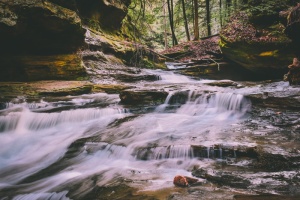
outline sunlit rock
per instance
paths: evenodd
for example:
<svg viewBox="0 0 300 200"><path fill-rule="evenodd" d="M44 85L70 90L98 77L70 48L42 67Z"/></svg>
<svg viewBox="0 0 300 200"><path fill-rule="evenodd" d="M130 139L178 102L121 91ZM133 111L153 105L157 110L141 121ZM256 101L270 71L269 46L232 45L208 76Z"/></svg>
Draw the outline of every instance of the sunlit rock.
<svg viewBox="0 0 300 200"><path fill-rule="evenodd" d="M178 175L174 177L173 184L180 187L188 187L188 186L193 184L199 181L197 179L185 176Z"/></svg>

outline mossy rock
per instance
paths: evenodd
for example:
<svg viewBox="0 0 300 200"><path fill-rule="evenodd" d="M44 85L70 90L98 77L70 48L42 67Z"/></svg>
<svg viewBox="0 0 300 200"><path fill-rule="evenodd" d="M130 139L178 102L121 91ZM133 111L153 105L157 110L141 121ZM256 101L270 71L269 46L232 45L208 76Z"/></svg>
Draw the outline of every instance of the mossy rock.
<svg viewBox="0 0 300 200"><path fill-rule="evenodd" d="M87 75L86 71L84 67L80 56L76 54L64 54L62 55L33 56L0 56L0 81L26 81L49 80L83 80L87 79Z"/></svg>
<svg viewBox="0 0 300 200"><path fill-rule="evenodd" d="M294 56L292 48L291 50L290 42L267 42L251 41L253 42L244 41L230 42L225 39L226 38L221 36L220 45L222 51L225 56L229 59L240 65L245 68L258 74L265 75L265 77L282 77L283 74L287 72L287 67L293 58Z"/></svg>
<svg viewBox="0 0 300 200"><path fill-rule="evenodd" d="M23 82L0 82L0 88L1 96L4 97L8 97L25 96L29 97L50 96L57 96L76 95L90 93L92 90L93 85L90 83L86 81L58 81L52 80L50 81L45 81Z"/></svg>

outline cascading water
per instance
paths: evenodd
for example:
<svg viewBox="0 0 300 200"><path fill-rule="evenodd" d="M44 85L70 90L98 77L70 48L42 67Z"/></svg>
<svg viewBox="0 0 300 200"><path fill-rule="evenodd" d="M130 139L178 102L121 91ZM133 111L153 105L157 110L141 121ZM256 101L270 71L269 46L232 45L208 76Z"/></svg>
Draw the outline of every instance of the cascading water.
<svg viewBox="0 0 300 200"><path fill-rule="evenodd" d="M108 192L106 197L113 195L120 185L125 184L143 191L156 190L173 187L172 181L175 175L191 176L191 169L199 167L211 167L213 163L219 162L223 163L238 159L240 154L245 156L255 144L250 140L245 139L244 133L239 130L240 124L245 122L251 109L251 102L239 91L232 89L207 86L202 82L168 72L157 71L161 79L146 87L154 87L165 84L169 94L163 103L151 112L134 114L130 113L130 105L125 109L120 105L118 96L112 96L105 94L86 95L75 97L66 97L61 101L48 102L44 100L32 106L27 103L9 103L0 112L0 200L5 199L31 200L46 199L53 200L60 199L64 200L73 199L101 199L105 189L110 187L115 188ZM245 163L252 163L249 160L232 165L241 167ZM190 195L187 199L196 199Z"/></svg>

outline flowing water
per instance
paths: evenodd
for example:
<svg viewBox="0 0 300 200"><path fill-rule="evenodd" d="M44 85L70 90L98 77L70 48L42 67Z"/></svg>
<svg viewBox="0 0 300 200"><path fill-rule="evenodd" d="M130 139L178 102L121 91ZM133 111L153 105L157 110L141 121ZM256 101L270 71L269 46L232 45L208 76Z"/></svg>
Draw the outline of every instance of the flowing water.
<svg viewBox="0 0 300 200"><path fill-rule="evenodd" d="M200 199L200 195L205 199L232 199L234 194L253 194L260 193L285 194L289 191L293 195L298 195L299 177L298 159L299 147L299 122L297 112L287 111L287 114L280 118L278 110L264 107L255 107L246 95L251 93L276 91L281 92L290 87L284 83L280 82L262 85L252 83L242 88L209 86L210 80L196 80L168 71L147 71L160 76L160 80L150 83L139 83L145 88L164 88L169 94L164 102L145 112L134 112L135 105L122 105L118 95L107 94L103 93L64 97L60 99L42 99L38 101L17 103L7 102L0 113L0 199L28 200L45 199L51 200L62 199L135 199L136 195L142 199L150 197L154 199ZM294 166L268 171L268 164L261 163L255 164L258 154L258 148L270 155L288 155L293 158ZM208 179L198 174L199 184L193 189L185 190L174 187L173 180L175 175L191 176L196 169L204 170ZM294 123L286 128L272 123L282 119ZM224 177L232 177L227 183Z"/></svg>

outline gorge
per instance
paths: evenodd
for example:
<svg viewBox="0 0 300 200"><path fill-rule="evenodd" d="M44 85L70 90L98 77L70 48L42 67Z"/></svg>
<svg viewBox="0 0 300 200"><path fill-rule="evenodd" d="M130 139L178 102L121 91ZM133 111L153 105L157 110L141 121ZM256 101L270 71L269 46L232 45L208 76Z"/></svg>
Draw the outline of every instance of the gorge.
<svg viewBox="0 0 300 200"><path fill-rule="evenodd" d="M297 72L291 83L282 79L294 57L299 58L295 47L282 52L287 54L280 70L268 77L264 67L262 76L241 68L230 55L234 55L249 66L256 61L255 56L244 58L232 51L245 47L240 45L226 51L226 42L241 42L226 39L229 30L221 32L220 52L209 46L212 41L219 45L219 38L211 37L187 48L161 53L136 42L130 34L134 25L125 20L132 1L96 0L87 1L79 0L34 0L18 1L0 0L0 81L0 200L12 200L125 199L217 199L223 200L260 199L279 199L292 200L300 198L300 148L300 89L297 85ZM299 20L295 17L293 22L289 21L286 28L288 44L298 44L297 35ZM176 187L172 180L178 175L194 178L198 181L185 187ZM190 62L169 57L175 53L188 53ZM270 56L282 60L281 54L276 52ZM267 60L270 66L279 62ZM299 12L294 6L293 10L295 15ZM193 47L197 54L191 54ZM261 69L260 63L254 67ZM268 49L261 52L274 52ZM202 59L196 60L197 55Z"/></svg>

